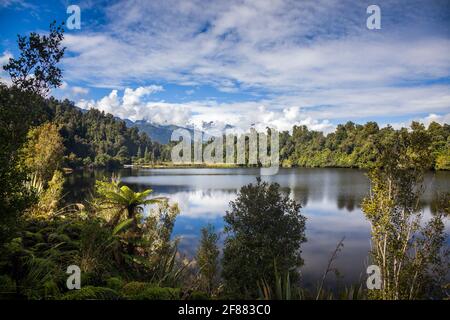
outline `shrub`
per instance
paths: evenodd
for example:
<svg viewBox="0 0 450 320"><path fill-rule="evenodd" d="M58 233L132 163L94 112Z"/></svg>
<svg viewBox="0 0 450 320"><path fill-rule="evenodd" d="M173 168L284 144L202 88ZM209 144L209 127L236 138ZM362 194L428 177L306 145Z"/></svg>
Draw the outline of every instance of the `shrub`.
<svg viewBox="0 0 450 320"><path fill-rule="evenodd" d="M124 286L124 282L121 278L117 277L112 277L106 280L106 287L110 288L114 290L120 291L123 287Z"/></svg>
<svg viewBox="0 0 450 320"><path fill-rule="evenodd" d="M225 288L235 298L256 298L258 294L257 282L264 278L272 286L276 283L273 270L275 264L281 274L291 271L292 280L296 281L299 277L298 269L303 263L301 256L301 244L305 242L305 218L300 212L301 205L280 191L280 184L274 183L262 182L259 177L256 184L251 184L241 187L236 200L230 202L230 210L226 212L224 219L227 237L224 242L222 275L224 280Z"/></svg>
<svg viewBox="0 0 450 320"><path fill-rule="evenodd" d="M103 287L98 287L89 286L79 289L81 290L76 290L70 291L63 296L62 300L119 300L121 297L119 293L112 289Z"/></svg>
<svg viewBox="0 0 450 320"><path fill-rule="evenodd" d="M175 300L180 299L180 289L178 288L159 287L154 285L150 283L142 282L131 282L122 287L121 292L123 296L129 299L134 300Z"/></svg>
<svg viewBox="0 0 450 320"><path fill-rule="evenodd" d="M0 275L0 299L6 299L9 297L13 298L15 294L16 290L15 282L8 276L6 275Z"/></svg>
<svg viewBox="0 0 450 320"><path fill-rule="evenodd" d="M141 293L149 284L144 282L140 282L134 281L128 283L123 286L121 291L122 295L128 297L132 297L137 295Z"/></svg>
<svg viewBox="0 0 450 320"><path fill-rule="evenodd" d="M180 289L176 288L156 287L146 287L141 293L133 297L134 300L179 300L180 298Z"/></svg>
<svg viewBox="0 0 450 320"><path fill-rule="evenodd" d="M187 299L190 300L210 300L210 298L207 293L206 293L202 291L193 291L188 297Z"/></svg>

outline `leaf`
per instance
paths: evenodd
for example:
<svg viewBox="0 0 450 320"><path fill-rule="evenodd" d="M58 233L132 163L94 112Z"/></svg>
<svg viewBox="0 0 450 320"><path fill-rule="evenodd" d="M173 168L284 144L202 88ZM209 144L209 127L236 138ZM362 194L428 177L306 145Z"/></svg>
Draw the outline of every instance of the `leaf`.
<svg viewBox="0 0 450 320"><path fill-rule="evenodd" d="M119 233L121 231L127 227L133 222L133 218L129 218L131 219L127 219L117 225L114 229L112 234L115 235Z"/></svg>

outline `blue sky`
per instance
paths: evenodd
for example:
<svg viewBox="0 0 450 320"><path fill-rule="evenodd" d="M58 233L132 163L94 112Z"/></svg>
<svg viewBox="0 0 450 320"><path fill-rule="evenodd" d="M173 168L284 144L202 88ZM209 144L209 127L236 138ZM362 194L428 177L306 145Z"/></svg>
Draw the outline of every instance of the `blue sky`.
<svg viewBox="0 0 450 320"><path fill-rule="evenodd" d="M239 128L274 126L284 131L296 124L307 124L311 129L331 131L336 124L351 120L360 124L373 119L381 124L406 125L412 120L450 122L450 1L388 1L304 0L205 1L195 0L173 1L46 1L0 0L0 63L5 63L9 57L17 56L16 35L35 31L46 32L51 20L66 21L66 8L74 3L81 7L81 30L67 30L64 44L68 51L62 62L64 85L52 93L59 98L69 98L82 108L97 108L131 120L145 119L155 123L200 126L212 120L217 131L229 123ZM381 30L370 30L366 28L367 6L375 4L381 8ZM7 81L4 71L0 76Z"/></svg>

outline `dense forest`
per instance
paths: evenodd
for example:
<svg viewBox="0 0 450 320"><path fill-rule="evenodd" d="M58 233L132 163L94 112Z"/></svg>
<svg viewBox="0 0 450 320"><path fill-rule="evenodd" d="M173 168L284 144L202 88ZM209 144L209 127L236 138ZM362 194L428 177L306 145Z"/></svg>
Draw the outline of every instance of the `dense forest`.
<svg viewBox="0 0 450 320"><path fill-rule="evenodd" d="M442 170L450 170L450 125L432 122L427 126L418 122L412 122L409 128L395 129L391 126L381 127L375 122L368 122L361 126L350 121L345 124L338 125L335 131L326 135L322 132L310 130L305 126L293 126L292 132L284 131L279 133L279 159L281 167L325 167L358 168L368 169L373 167L382 151L386 149L386 143L400 135L411 136L413 131L422 131L430 140L427 156L430 160L427 169ZM167 157L170 153L170 148L174 146L175 141L163 146L165 156L155 161L168 161ZM251 134L246 134L245 157L245 166L248 165L249 147L249 138ZM238 137L234 135L234 164L238 155L236 154ZM226 163L226 143L222 143L223 147L223 163ZM205 146L211 143L214 138L210 138L202 143L205 151ZM193 162L194 146L192 142L191 158ZM270 154L270 141L268 141L267 153ZM224 135L222 141L226 141L228 136ZM267 129L267 136L270 136L270 129ZM146 163L142 159L139 163Z"/></svg>
<svg viewBox="0 0 450 320"><path fill-rule="evenodd" d="M292 134L283 131L280 135L280 161L283 166L328 167L351 167L362 168L371 167L376 159L386 140L394 137L399 132L410 132L405 128L396 130L389 126L380 129L376 122L369 122L364 125L348 122L344 125L338 125L335 132L325 135L321 132L308 130L307 126L294 126ZM438 170L450 170L450 125L433 122L427 128L426 133L432 141L429 155L433 158L430 166ZM413 122L410 129L426 129L423 125Z"/></svg>
<svg viewBox="0 0 450 320"><path fill-rule="evenodd" d="M163 145L153 140L145 133L134 127L128 128L125 122L110 115L95 109L81 110L68 100L61 101L51 98L43 101L43 108L39 117L42 122L50 121L56 124L62 137L65 148L65 165L72 168L81 167L100 167L115 168L130 163L151 164L165 162L170 162L170 151L173 143ZM338 125L335 132L325 135L321 132L309 130L306 126L294 126L291 133L285 131L280 133L280 162L283 167L344 167L367 168L372 166L385 140L394 136L396 132L403 131L408 132L414 128L422 127L432 139L430 154L433 160L429 169L444 170L450 170L450 125L433 122L426 128L421 124L413 122L410 129L403 128L396 130L389 126L380 129L376 122L369 122L363 125L348 122L343 125Z"/></svg>
<svg viewBox="0 0 450 320"><path fill-rule="evenodd" d="M162 146L158 143L152 140L144 133L139 132L138 128L127 128L125 122L116 118L112 115L94 109L83 111L73 105L73 103L67 100L61 102L51 98L47 104L50 116L48 120L58 125L60 129L60 133L64 140L64 145L66 149L65 156L67 165L71 167L91 166L100 167L117 167L120 165L131 163L135 158L144 158L146 161L151 162L162 157Z"/></svg>
<svg viewBox="0 0 450 320"><path fill-rule="evenodd" d="M141 164L169 163L171 159L171 148L175 143L161 144L154 140L136 127L127 127L126 122L111 115L95 109L85 110L78 108L69 100L60 101L52 97L48 98L39 97L39 108L34 108L32 125L38 125L47 122L51 122L58 126L59 132L63 139L64 149L64 166L72 168L89 167L97 167L116 168L130 163ZM409 129L404 128L396 130L389 126L381 128L374 122L369 122L363 125L348 122L343 125L338 125L335 132L326 135L321 132L309 130L306 126L293 126L292 133L285 131L280 133L280 162L283 167L343 167L366 168L371 167L379 154L385 140L390 138L400 131L407 131L422 126L433 141L428 152L432 158L430 169L443 170L450 170L450 125L433 122L426 128L418 123L413 123ZM1 90L6 91L11 90L2 84Z"/></svg>
<svg viewBox="0 0 450 320"><path fill-rule="evenodd" d="M83 110L77 107L69 100L60 101L51 97L47 99L39 98L39 108L33 111L33 120L32 125L38 125L48 121L57 125L64 144L64 166L72 168L89 167L97 167L116 168L130 163L141 164L169 163L171 158L171 148L175 143L163 144L159 143L135 127L127 127L126 122L111 115L95 109ZM444 170L450 170L450 125L433 122L426 128L418 123L412 123L411 128L396 130L389 126L380 129L376 122L369 122L363 125L348 122L343 125L338 125L335 132L326 135L321 132L309 130L306 126L293 126L292 133L285 131L280 133L280 164L284 167L343 167L366 168L371 167L376 159L383 142L393 136L400 131L409 131L413 128L423 127L432 140L430 148L430 155L433 159L429 169ZM3 85L1 90L11 90Z"/></svg>

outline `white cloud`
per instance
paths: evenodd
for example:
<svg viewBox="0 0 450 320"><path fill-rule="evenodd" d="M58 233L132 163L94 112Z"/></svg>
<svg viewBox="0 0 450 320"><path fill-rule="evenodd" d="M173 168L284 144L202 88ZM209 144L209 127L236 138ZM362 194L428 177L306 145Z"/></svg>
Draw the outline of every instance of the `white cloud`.
<svg viewBox="0 0 450 320"><path fill-rule="evenodd" d="M51 94L52 92L52 95L60 99L62 99L77 100L84 96L88 95L90 91L89 88L78 86L73 86L68 83L69 82L63 81L62 80L61 86L57 88L52 89Z"/></svg>
<svg viewBox="0 0 450 320"><path fill-rule="evenodd" d="M449 124L450 122L450 113L448 113L444 115L430 114L426 117L423 119L419 119L419 121L423 123L427 126L432 122L436 122L442 124L446 123Z"/></svg>
<svg viewBox="0 0 450 320"><path fill-rule="evenodd" d="M0 56L0 82L6 83L7 85L11 85L12 83L9 74L5 71L3 70L3 66L8 63L10 58L13 58L13 56L10 52L6 51Z"/></svg>
<svg viewBox="0 0 450 320"><path fill-rule="evenodd" d="M89 93L89 90L90 89L77 86L73 86L71 90L74 94L79 95L85 95Z"/></svg>
<svg viewBox="0 0 450 320"><path fill-rule="evenodd" d="M259 88L274 91L306 91L312 88L345 88L389 84L404 80L426 79L448 75L450 63L450 40L436 33L429 37L413 36L416 28L404 17L406 13L399 12L399 22L386 32L378 33L368 31L365 27L365 5L344 1L315 1L314 3L289 1L231 1L224 3L212 3L192 0L183 2L173 1L150 3L146 1L119 2L105 9L112 22L100 31L80 34L67 34L66 45L76 55L66 60L68 76L78 79L89 79L92 85L113 87L126 85L135 80L149 77L182 83L212 84L227 92L236 90L236 83L240 83L242 87ZM425 8L413 21L420 26L420 22L431 14ZM386 12L402 5L384 5ZM408 9L413 13L418 9ZM386 22L385 29L391 27Z"/></svg>
<svg viewBox="0 0 450 320"><path fill-rule="evenodd" d="M319 91L313 92L307 97L295 96L287 96L257 101L229 102L221 102L214 100L204 100L173 103L162 101L150 101L151 94L163 90L162 86L153 86L135 88L127 88L122 92L113 89L110 94L96 101L92 100L81 100L76 104L84 109L95 108L110 113L125 119L138 120L144 119L157 124L175 124L181 126L193 126L212 134L217 134L224 131L227 125L231 125L240 131L245 131L252 127L261 130L270 127L280 130L291 130L294 125L306 125L309 129L321 131L327 133L333 131L335 127L332 123L363 118L400 116L407 114L426 113L430 115L425 118L411 116L408 121L390 124L396 127L408 126L413 119L428 124L432 121L443 123L449 123L448 107L450 103L450 95L445 86L432 86L416 88L386 88L380 93L377 88L356 90L354 95L347 95L347 90L332 90L323 92ZM314 107L323 104L321 108ZM396 103L396 108L391 108Z"/></svg>
<svg viewBox="0 0 450 320"><path fill-rule="evenodd" d="M110 23L96 31L66 34L65 44L72 55L64 59L65 77L71 84L75 79L90 86L115 88L110 94L97 101L79 98L90 93L88 88L63 84L62 88L55 90L60 96L78 100L81 108L97 108L123 118L135 120L146 119L155 123L202 126L213 121L212 130L221 131L229 124L244 130L251 126L264 129L267 125L288 131L294 125L305 125L314 130L330 131L334 128L330 121L379 117L401 116L419 114L430 114L421 120L426 123L434 119L441 122L449 122L450 92L448 84L420 85L421 81L448 77L450 68L450 38L441 36L449 29L431 28L432 34L419 34L418 30L433 13L427 7L397 13L409 16L393 28L384 22L383 26L388 32L372 33L361 27L360 12L364 5L354 5L344 1L293 2L281 0L268 3L260 1L232 1L225 3L206 3L202 1L191 0L181 2L149 3L145 1L119 2L106 8L106 13ZM241 89L260 89L271 94L270 98L253 101L224 103L216 100L192 101L181 103L171 103L164 101L147 101L148 96L163 89L159 86L129 88L128 84L146 79L155 79L189 85L206 84L212 85L225 92L237 92ZM4 64L12 55L5 51L0 58L0 64ZM9 76L1 70L0 79L10 83ZM0 5L7 6L15 1L1 1ZM117 88L126 88L120 97ZM393 5L382 8L396 11ZM188 89L185 95L190 95L194 92ZM415 27L405 21L414 21Z"/></svg>
<svg viewBox="0 0 450 320"><path fill-rule="evenodd" d="M133 119L145 118L159 123L173 123L181 125L213 121L218 125L227 123L239 126L270 123L282 128L303 122L313 128L330 130L332 120L365 119L376 117L407 116L414 117L418 114L445 114L450 108L450 90L447 83L434 80L448 78L450 70L450 41L448 37L449 25L442 22L442 9L439 5L413 6L402 0L381 3L383 17L382 30L375 32L365 29L366 4L343 0L335 1L318 0L313 2L288 0L207 2L198 0L151 2L138 0L117 2L105 8L107 24L96 30L66 34L65 44L73 55L63 60L68 80L82 81L91 86L118 89L133 87L144 80L174 83L182 85L211 85L224 92L254 91L266 93L270 98L250 102L224 103L218 101L192 101L184 103L142 102L147 94L128 89L120 99L115 92L93 104L106 111Z"/></svg>
<svg viewBox="0 0 450 320"><path fill-rule="evenodd" d="M0 0L0 7L1 7L5 8L13 6L16 8L35 9L36 9L36 6L35 5L28 2L29 1L17 0Z"/></svg>
<svg viewBox="0 0 450 320"><path fill-rule="evenodd" d="M1 57L0 55L0 65L2 65L2 66L6 64L7 62L8 64L9 59L13 57L13 56L10 52L6 51L5 51Z"/></svg>
<svg viewBox="0 0 450 320"><path fill-rule="evenodd" d="M105 112L113 114L124 119L129 119L134 121L144 119L157 124L174 124L182 126L186 126L189 121L191 111L194 106L193 104L186 105L182 104L173 104L162 101L158 101L146 102L144 98L153 93L164 90L161 86L152 85L147 87L140 87L134 90L130 88L125 89L122 96L119 95L117 90L112 90L109 95L104 97L97 101L80 99L77 103L78 107L85 109L95 108Z"/></svg>
<svg viewBox="0 0 450 320"><path fill-rule="evenodd" d="M110 94L96 101L92 100L79 100L76 106L86 109L95 108L105 112L113 114L124 119L137 120L144 119L157 124L175 124L181 126L192 126L212 134L217 134L224 131L227 125L233 125L237 131L245 131L252 127L262 131L267 127L277 128L279 130L291 130L294 125L306 125L311 129L329 132L335 127L327 120L316 120L306 114L298 107L291 107L278 110L272 110L271 101L259 102L248 102L220 103L214 100L194 101L183 103L170 103L163 101L147 101L147 96L155 92L163 90L160 86L150 86L148 87L140 87L136 89L126 88L121 97L118 90L112 90Z"/></svg>
<svg viewBox="0 0 450 320"><path fill-rule="evenodd" d="M412 121L423 123L427 128L432 122L436 122L440 124L449 124L450 122L450 113L440 115L432 113L428 115L428 116L420 118L413 118L406 122L397 122L389 124L394 128L397 129L404 127L408 128L410 125Z"/></svg>

